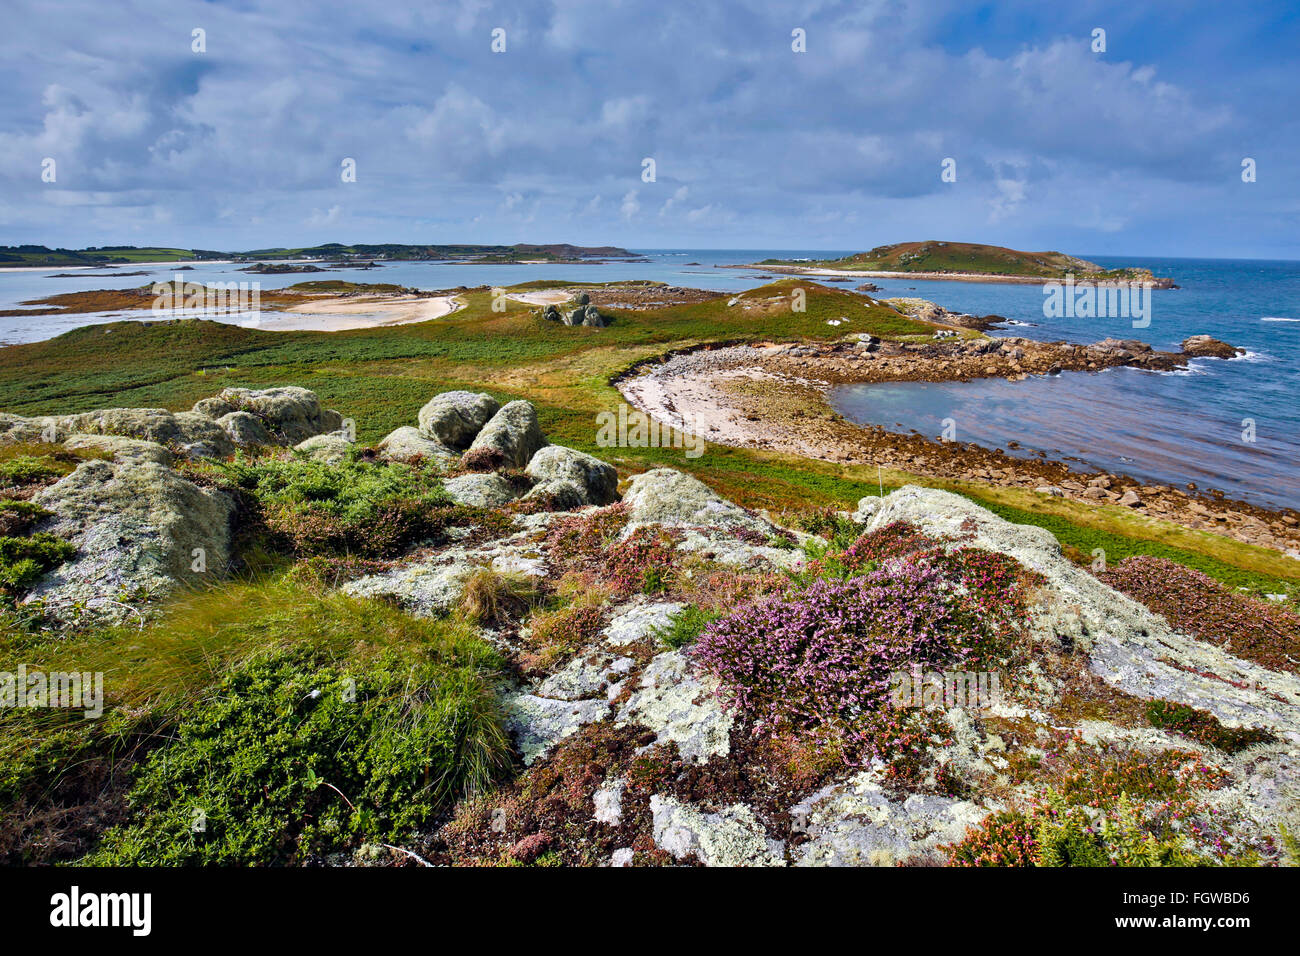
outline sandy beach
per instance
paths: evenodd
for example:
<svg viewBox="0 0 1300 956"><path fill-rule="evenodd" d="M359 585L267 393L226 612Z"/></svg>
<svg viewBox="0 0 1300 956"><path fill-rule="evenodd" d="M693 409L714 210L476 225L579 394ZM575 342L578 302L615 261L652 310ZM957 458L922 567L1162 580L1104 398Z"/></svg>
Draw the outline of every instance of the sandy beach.
<svg viewBox="0 0 1300 956"><path fill-rule="evenodd" d="M326 297L292 306L282 312L262 312L258 321L247 323L248 327L277 331L339 331L363 328L374 328L423 322L444 317L462 308L465 304L453 295L429 297L403 295L367 297Z"/></svg>
<svg viewBox="0 0 1300 956"><path fill-rule="evenodd" d="M1053 495L1095 503L1120 504L1126 491L1137 495L1144 514L1300 557L1300 531L1283 513L1232 499L1193 495L1166 485L1147 485L1122 474L1070 470L1063 461L1009 456L1000 450L852 424L831 409L825 398L832 383L856 380L941 380L952 371L934 368L937 362L908 352L886 360L896 367L884 377L843 367L831 354L790 358L788 346L769 344L688 351L619 380L616 385L630 405L666 425L698 435L710 443L780 452L849 465L876 465L934 478L1033 489L1050 488ZM996 363L974 375L1020 376L999 358L979 358ZM1051 348L1041 343L1025 344L1027 348Z"/></svg>

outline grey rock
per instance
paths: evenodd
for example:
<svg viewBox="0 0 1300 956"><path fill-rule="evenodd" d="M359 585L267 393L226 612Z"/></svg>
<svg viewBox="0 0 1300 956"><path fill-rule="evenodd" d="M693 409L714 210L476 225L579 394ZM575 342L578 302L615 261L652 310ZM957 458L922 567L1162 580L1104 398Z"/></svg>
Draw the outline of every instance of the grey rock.
<svg viewBox="0 0 1300 956"><path fill-rule="evenodd" d="M260 419L277 444L294 445L312 436L337 430L342 427L342 417L338 412L322 408L318 396L312 391L294 385L257 390L244 388L226 388L217 397L237 410L247 411Z"/></svg>
<svg viewBox="0 0 1300 956"><path fill-rule="evenodd" d="M235 508L231 500L216 490L201 488L144 455L83 462L75 471L36 495L34 501L54 514L41 528L71 541L79 550L74 558L50 572L27 597L27 601L42 600L53 615L67 621L76 618L80 604L90 615L116 621L134 613L118 601L121 592L163 595L183 584L198 584L225 571L230 558L230 523ZM195 571L196 550L200 551L204 572Z"/></svg>
<svg viewBox="0 0 1300 956"><path fill-rule="evenodd" d="M500 408L476 435L466 453L466 461L483 459L494 468L524 468L536 452L546 444L540 428L534 406L529 402L518 400L511 402Z"/></svg>
<svg viewBox="0 0 1300 956"><path fill-rule="evenodd" d="M607 781L593 794L594 812L594 819L598 822L606 823L613 826L621 825L623 812L622 799L627 786L624 780Z"/></svg>
<svg viewBox="0 0 1300 956"><path fill-rule="evenodd" d="M610 705L604 700L563 701L540 697L530 694L512 694L503 699L505 723L521 754L525 766L530 765L543 756L558 742L575 733L584 725L604 718L609 715Z"/></svg>
<svg viewBox="0 0 1300 956"><path fill-rule="evenodd" d="M469 474L444 480L443 485L452 500L459 504L478 507L498 507L510 502L519 496L513 485L499 475L492 473L485 474Z"/></svg>
<svg viewBox="0 0 1300 956"><path fill-rule="evenodd" d="M602 632L605 642L613 647L625 647L640 640L655 631L670 625L674 617L684 609L685 605L679 602L636 602L616 614Z"/></svg>
<svg viewBox="0 0 1300 956"><path fill-rule="evenodd" d="M435 440L450 448L463 449L468 447L485 424L496 414L501 405L489 394L458 390L441 393L435 396L421 408L418 414L419 433L426 438Z"/></svg>
<svg viewBox="0 0 1300 956"><path fill-rule="evenodd" d="M151 462L163 466L172 464L173 454L165 447L155 442L113 436L72 434L63 443L64 447L71 450L93 450L105 453L116 459Z"/></svg>
<svg viewBox="0 0 1300 956"><path fill-rule="evenodd" d="M826 787L791 808L797 831L807 832L811 838L797 850L796 866L892 866L903 860L934 855L940 846L960 840L971 826L979 824L990 810L976 804L940 796L913 794L901 800L889 798L874 769L857 774L846 782Z"/></svg>
<svg viewBox="0 0 1300 956"><path fill-rule="evenodd" d="M629 508L629 530L643 524L656 524L668 526L702 526L724 530L747 529L769 535L774 529L771 524L719 496L700 480L673 469L658 468L633 477L624 499Z"/></svg>
<svg viewBox="0 0 1300 956"><path fill-rule="evenodd" d="M680 651L669 651L656 655L642 673L638 688L619 709L617 719L621 725L633 724L644 726L656 733L658 743L675 742L684 761L702 763L714 756L726 756L734 718L723 709L717 694L717 683L710 677L700 678L693 674L687 661Z"/></svg>
<svg viewBox="0 0 1300 956"><path fill-rule="evenodd" d="M272 438L261 419L248 411L233 411L218 417L215 421L236 445L266 445L273 444Z"/></svg>
<svg viewBox="0 0 1300 956"><path fill-rule="evenodd" d="M706 812L667 795L654 794L650 801L655 844L679 860L692 854L707 866L785 866L783 843L770 838L750 807L740 804L725 807L716 812Z"/></svg>
<svg viewBox="0 0 1300 956"><path fill-rule="evenodd" d="M459 453L437 440L425 437L415 426L401 426L393 431L378 443L377 449L385 459L403 462L410 462L417 458L424 459L442 468L448 467L459 457Z"/></svg>
<svg viewBox="0 0 1300 956"><path fill-rule="evenodd" d="M346 460L353 446L352 442L339 433L331 433L312 436L294 446L295 451L311 459L329 464L337 464Z"/></svg>
<svg viewBox="0 0 1300 956"><path fill-rule="evenodd" d="M540 485L562 482L569 482L577 486L581 493L581 504L605 505L617 500L617 471L613 466L591 455L559 445L550 445L537 450L528 463L524 472Z"/></svg>

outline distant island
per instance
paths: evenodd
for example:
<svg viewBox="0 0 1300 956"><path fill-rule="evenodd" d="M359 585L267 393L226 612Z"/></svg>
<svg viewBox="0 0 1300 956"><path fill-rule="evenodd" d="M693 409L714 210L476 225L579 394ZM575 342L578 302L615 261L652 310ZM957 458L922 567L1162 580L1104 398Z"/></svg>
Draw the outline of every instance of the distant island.
<svg viewBox="0 0 1300 956"><path fill-rule="evenodd" d="M1057 252L1029 252L991 245L931 240L883 245L864 252L832 260L785 260L769 259L743 268L759 267L780 272L806 272L883 277L908 276L914 278L934 278L981 281L1039 282L1073 275L1079 281L1102 282L1148 282L1157 288L1176 288L1172 279L1155 277L1149 269L1133 267L1108 270L1087 260Z"/></svg>
<svg viewBox="0 0 1300 956"><path fill-rule="evenodd" d="M586 263L603 258L634 258L634 254L617 246L583 247L566 244L465 245L345 244L331 243L311 247L262 249L237 252L161 247L109 246L73 250L36 245L0 246L0 268L68 266L95 266L184 261L209 261L256 262L268 260L319 259L345 264L350 260L394 260L457 261L502 264L529 262L564 263Z"/></svg>

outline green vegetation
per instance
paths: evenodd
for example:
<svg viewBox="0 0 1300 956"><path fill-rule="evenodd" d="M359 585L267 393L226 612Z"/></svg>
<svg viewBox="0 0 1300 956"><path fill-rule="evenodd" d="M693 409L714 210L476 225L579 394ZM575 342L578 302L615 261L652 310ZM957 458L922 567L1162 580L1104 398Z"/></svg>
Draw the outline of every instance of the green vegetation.
<svg viewBox="0 0 1300 956"><path fill-rule="evenodd" d="M206 480L246 495L251 512L281 549L300 556L349 553L373 557L394 555L416 540L437 536L445 529L449 518L457 515L433 467L350 459L333 465L287 453L250 457L241 454L229 461L205 461L189 466L188 473L199 481Z"/></svg>
<svg viewBox="0 0 1300 956"><path fill-rule="evenodd" d="M364 839L395 840L416 830L453 799L488 785L507 764L508 747L492 699L478 672L437 647L431 660L414 660L395 654L351 667L313 649L297 649L249 664L228 675L212 693L212 699L180 722L173 743L150 754L129 795L133 811L130 822L111 831L86 863L121 865L192 864L264 864L292 862Z"/></svg>
<svg viewBox="0 0 1300 956"><path fill-rule="evenodd" d="M11 595L27 590L47 571L69 559L77 551L73 545L46 532L39 532L27 537L0 536L0 594Z"/></svg>
<svg viewBox="0 0 1300 956"><path fill-rule="evenodd" d="M49 638L10 631L0 636L0 668L104 673L105 713L99 720L84 720L80 711L13 709L0 711L0 804L9 808L0 820L0 861L65 857L89 846L104 818L123 820L92 862L285 862L368 838L387 839L430 818L456 796L484 785L507 767L509 747L499 722L492 686L501 660L464 622L420 620L383 603L323 592L292 578L274 576L181 597L152 625ZM204 811L209 827L194 832L195 807ZM123 791L129 782L134 804L125 804Z"/></svg>
<svg viewBox="0 0 1300 956"><path fill-rule="evenodd" d="M1093 263L1057 252L1027 252L991 245L930 240L923 242L907 242L884 245L839 259L802 263L783 260L765 260L759 265L792 265L869 272L936 272L1003 275L1033 278L1063 278L1067 272L1082 278L1137 278L1151 275L1147 269L1104 270Z"/></svg>
<svg viewBox="0 0 1300 956"><path fill-rule="evenodd" d="M679 649L694 642L706 625L721 617L720 612L692 605L685 608L673 617L669 625L656 630L655 636L669 648Z"/></svg>

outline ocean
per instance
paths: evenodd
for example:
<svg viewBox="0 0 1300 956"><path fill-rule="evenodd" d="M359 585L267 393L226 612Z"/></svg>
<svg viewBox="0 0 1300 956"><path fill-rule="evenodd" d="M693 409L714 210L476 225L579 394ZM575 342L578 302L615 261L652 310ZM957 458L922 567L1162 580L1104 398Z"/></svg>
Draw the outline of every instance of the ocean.
<svg viewBox="0 0 1300 956"><path fill-rule="evenodd" d="M1203 332L1248 350L1244 357L1232 360L1196 359L1186 372L1157 373L1126 369L1030 378L1022 382L912 383L842 386L831 393L832 404L850 420L938 437L947 418L956 425L956 438L1026 456L1040 450L1079 469L1123 472L1148 483L1194 484L1266 506L1300 508L1300 263L1270 261L1088 257L1104 266L1142 265L1179 283L1179 289L1152 291L1150 326L1136 329L1129 318L1047 318L1041 286L879 278L877 297L914 296L930 299L953 311L1002 315L1016 323L994 334L1086 343L1108 337L1140 339L1159 349L1175 350L1185 337ZM649 261L574 265L482 265L414 262L392 263L373 270L340 270L308 275L258 275L240 272L229 265L194 264L185 281L259 281L264 291L315 278L394 283L425 289L512 284L537 279L592 281L643 279L721 291L740 291L771 281L763 271L717 268L769 258L833 258L846 252L830 250L633 250ZM173 266L123 265L116 272L148 272L143 276L52 278L66 268L18 272L0 269L0 309L18 308L20 302L61 292L138 286L172 278ZM0 344L38 341L82 325L139 317L138 313L98 313L93 315L0 317Z"/></svg>

